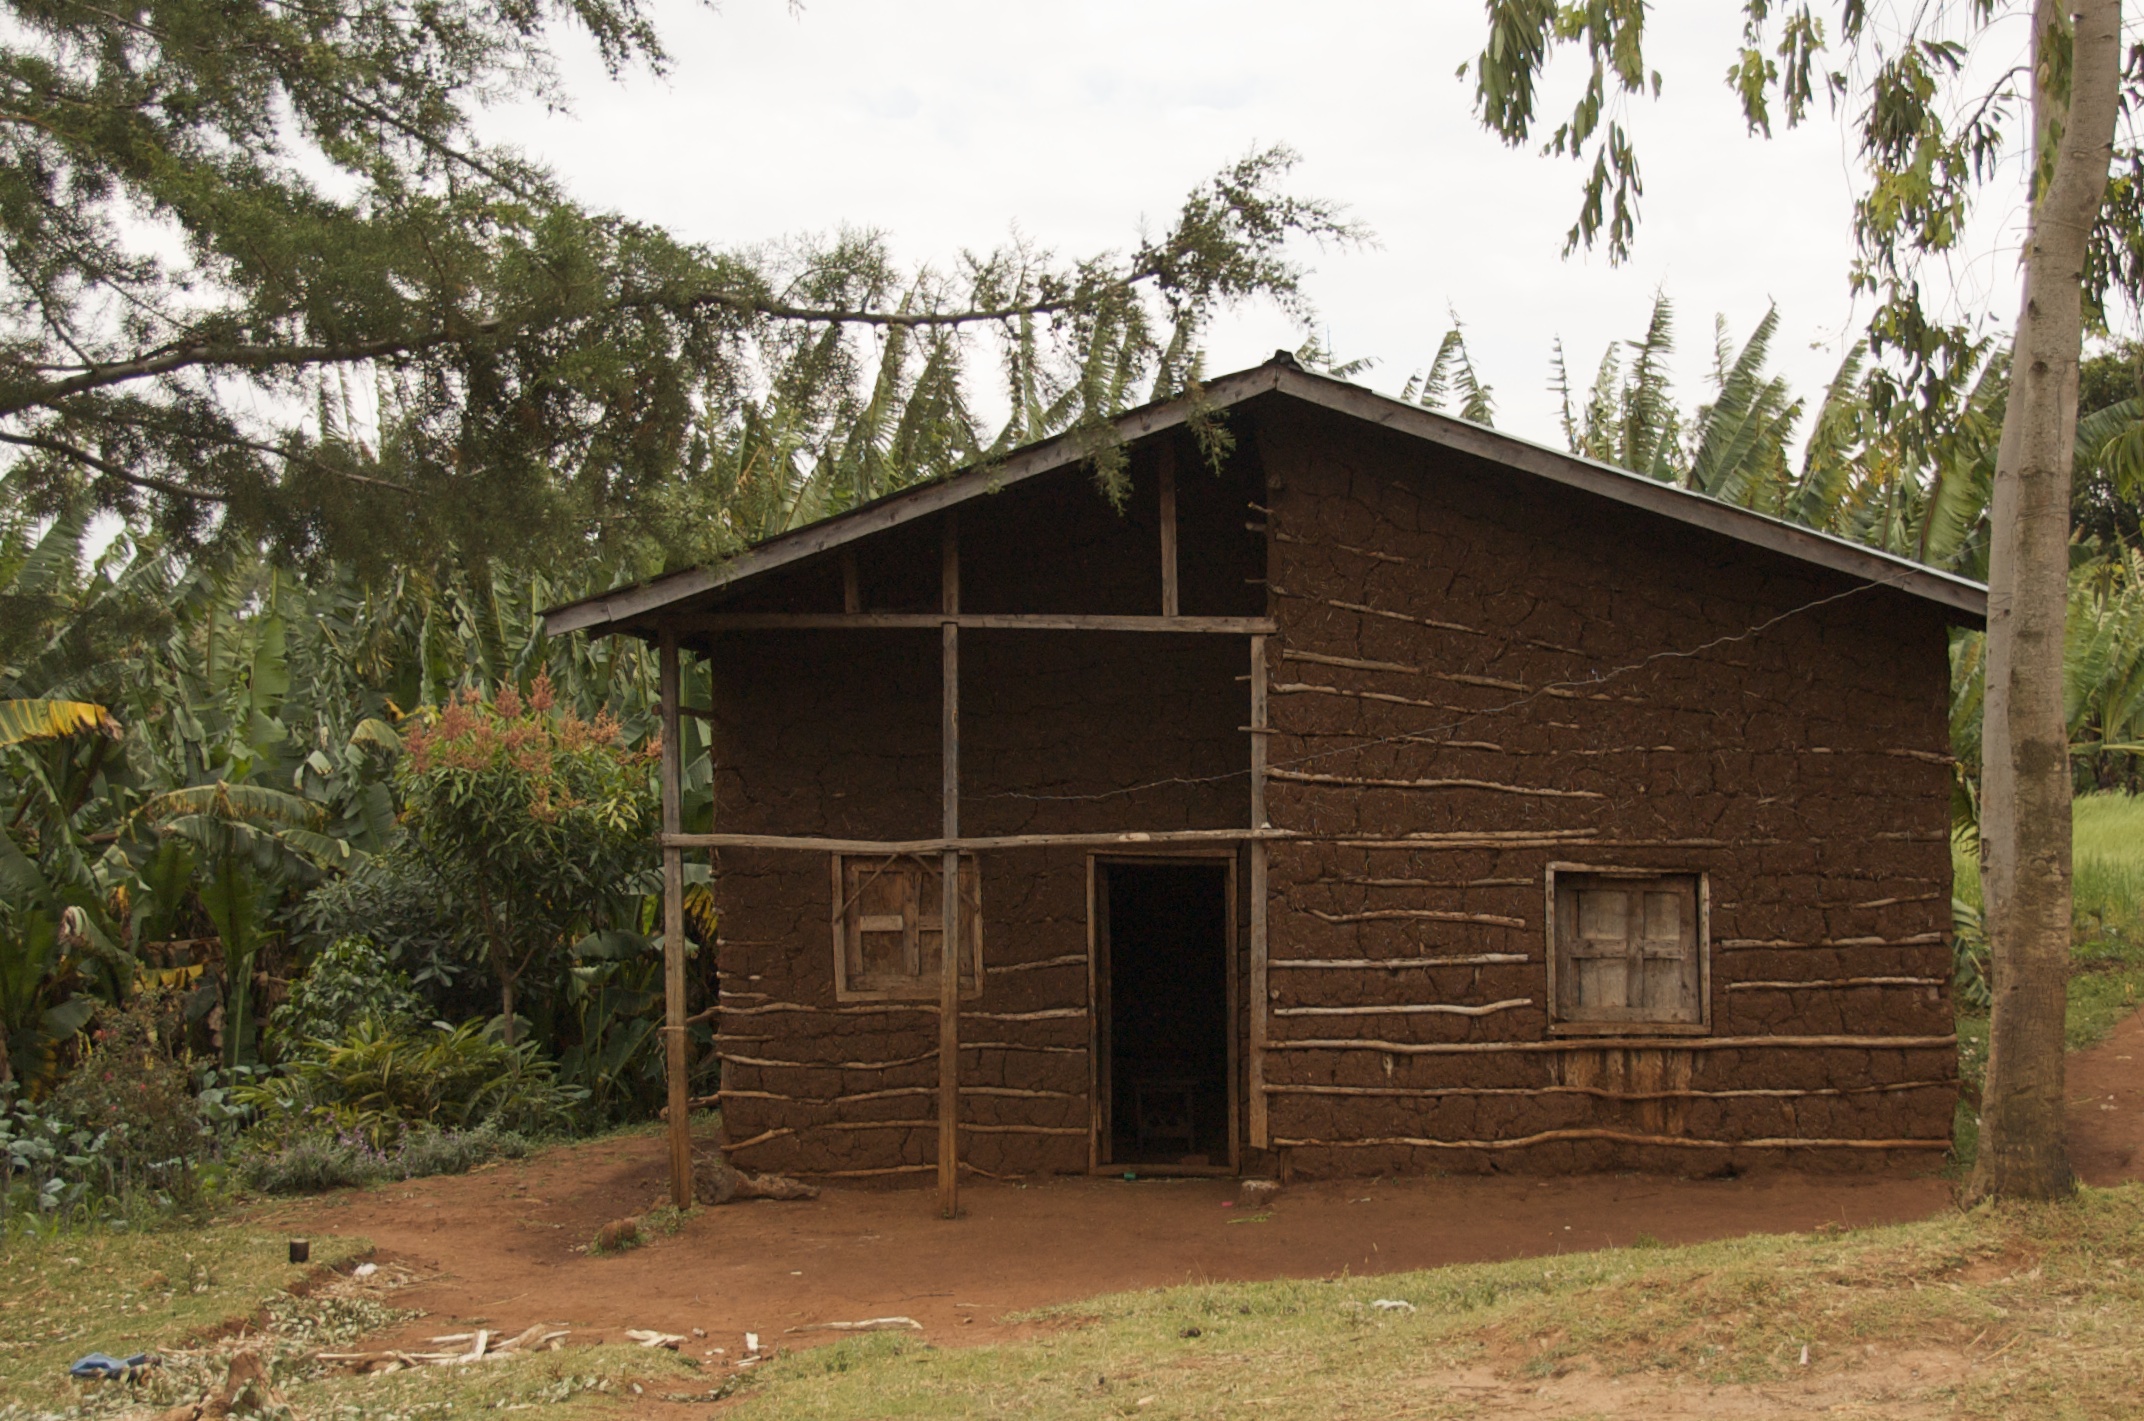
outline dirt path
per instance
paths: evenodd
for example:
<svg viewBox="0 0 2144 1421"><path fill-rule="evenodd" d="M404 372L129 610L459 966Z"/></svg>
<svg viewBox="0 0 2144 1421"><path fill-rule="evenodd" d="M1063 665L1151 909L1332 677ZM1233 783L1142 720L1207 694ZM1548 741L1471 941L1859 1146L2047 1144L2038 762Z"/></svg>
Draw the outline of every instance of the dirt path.
<svg viewBox="0 0 2144 1421"><path fill-rule="evenodd" d="M2104 1186L2144 1177L2144 1011L2123 1019L2100 1045L2072 1055L2067 1062L2068 1116L2074 1167L2085 1183Z"/></svg>
<svg viewBox="0 0 2144 1421"><path fill-rule="evenodd" d="M1554 1179L1460 1178L1330 1182L1295 1186L1259 1214L1239 1203L1236 1182L1058 1178L967 1187L964 1218L949 1224L934 1217L934 1196L922 1191L829 1190L813 1203L747 1203L695 1213L679 1233L622 1256L582 1252L601 1224L659 1201L665 1161L661 1139L650 1136L592 1142L480 1171L279 1207L268 1215L296 1232L365 1234L387 1254L435 1275L403 1296L432 1315L418 1330L437 1333L441 1322L514 1331L542 1319L615 1339L628 1326L709 1334L697 1347L737 1350L745 1330L785 1345L826 1338L786 1329L895 1314L915 1317L934 1340L995 1340L1021 1332L1005 1314L1117 1290L1188 1282L1382 1272L1627 1244L1644 1234L1671 1245L1749 1232L1880 1223L1922 1217L1948 1202L1948 1183L1938 1178L1765 1175L1718 1182L1623 1176Z"/></svg>
<svg viewBox="0 0 2144 1421"><path fill-rule="evenodd" d="M1058 1178L967 1186L963 1219L941 1222L926 1190L829 1189L816 1202L744 1204L696 1212L678 1233L624 1255L590 1255L585 1246L603 1224L662 1201L664 1144L651 1135L591 1142L467 1174L274 1206L262 1218L295 1234L360 1233L421 1276L396 1302L427 1310L411 1337L464 1327L516 1331L537 1320L569 1324L580 1341L621 1340L626 1327L706 1333L688 1348L738 1358L746 1331L781 1349L825 1340L832 1334L788 1329L895 1314L916 1318L934 1343L1000 1341L1026 1332L1008 1314L1112 1291L1199 1281L1375 1273L1629 1244L1644 1235L1672 1245L1740 1234L1876 1224L1924 1217L1950 1204L1950 1183L1940 1177L1771 1175L1704 1181L1641 1177L1387 1179L1299 1185L1256 1214L1241 1202L1236 1182ZM1781 1415L1870 1404L1883 1389L1873 1372L1834 1394L1782 1396L1581 1378L1538 1386L1464 1378L1490 1414ZM2070 1061L2071 1129L2079 1173L2092 1185L2144 1177L2144 1013ZM1928 1355L1887 1381L1912 1393L1959 1360ZM1920 1414L1883 1405L1868 1414Z"/></svg>

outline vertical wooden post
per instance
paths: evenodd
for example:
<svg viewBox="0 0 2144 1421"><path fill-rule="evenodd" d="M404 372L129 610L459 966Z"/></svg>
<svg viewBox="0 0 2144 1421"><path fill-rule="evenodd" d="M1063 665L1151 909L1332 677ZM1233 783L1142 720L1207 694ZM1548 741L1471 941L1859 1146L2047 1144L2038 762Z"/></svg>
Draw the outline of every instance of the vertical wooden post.
<svg viewBox="0 0 2144 1421"><path fill-rule="evenodd" d="M1178 543L1174 445L1164 440L1159 451L1160 550L1162 589L1162 615L1168 617L1179 616Z"/></svg>
<svg viewBox="0 0 2144 1421"><path fill-rule="evenodd" d="M961 942L960 854L949 848L942 855L940 888L942 915L939 1033L939 1116L938 1169L941 1212L949 1220L958 1214L959 1025ZM942 835L949 840L959 835L959 626L953 619L960 611L958 528L955 514L948 512L944 521L941 563L941 611L948 619L941 626L942 686Z"/></svg>
<svg viewBox="0 0 2144 1421"><path fill-rule="evenodd" d="M1249 939L1249 1043L1247 1076L1250 1145L1259 1149L1269 1148L1268 1099L1265 1087L1265 1049L1270 1006L1268 980L1267 913L1267 842L1253 839L1249 847L1248 921ZM1267 703L1266 637L1250 637L1250 821L1252 829L1268 828L1266 811Z"/></svg>
<svg viewBox="0 0 2144 1421"><path fill-rule="evenodd" d="M683 908L682 850L666 841L681 831L681 742L679 653L675 633L665 627L660 636L661 759L660 764L663 886L665 1026L668 1130L672 1203L681 1210L693 1204L693 1176L687 1071L685 952Z"/></svg>
<svg viewBox="0 0 2144 1421"><path fill-rule="evenodd" d="M855 551L849 548L843 552L840 562L843 586L843 612L853 615L862 611L859 571Z"/></svg>

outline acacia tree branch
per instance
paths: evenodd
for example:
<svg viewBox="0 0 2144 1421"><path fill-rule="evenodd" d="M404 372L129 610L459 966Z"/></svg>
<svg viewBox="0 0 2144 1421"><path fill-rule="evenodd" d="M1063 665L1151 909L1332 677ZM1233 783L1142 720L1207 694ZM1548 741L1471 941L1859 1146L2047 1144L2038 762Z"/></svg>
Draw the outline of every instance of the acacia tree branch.
<svg viewBox="0 0 2144 1421"><path fill-rule="evenodd" d="M135 473L68 442L47 436L18 434L0 431L0 442L54 453L133 486L177 497L216 503L229 503L227 495L174 482L154 476Z"/></svg>
<svg viewBox="0 0 2144 1421"><path fill-rule="evenodd" d="M176 343L121 361L88 366L67 377L18 388L19 393L0 395L0 417L50 405L71 396L201 366L256 370L317 365L339 365L420 353L444 346L495 339L528 328L528 323L494 319L469 323L465 328L337 345L215 345L193 342ZM613 310L659 307L717 307L783 321L907 328L947 328L1057 314L1076 308L1087 298L1077 296L954 311L916 313L796 306L757 297L710 291L691 294L674 301L653 297L628 298L612 305ZM1162 273L1150 264L1109 283L1120 290L1157 277Z"/></svg>

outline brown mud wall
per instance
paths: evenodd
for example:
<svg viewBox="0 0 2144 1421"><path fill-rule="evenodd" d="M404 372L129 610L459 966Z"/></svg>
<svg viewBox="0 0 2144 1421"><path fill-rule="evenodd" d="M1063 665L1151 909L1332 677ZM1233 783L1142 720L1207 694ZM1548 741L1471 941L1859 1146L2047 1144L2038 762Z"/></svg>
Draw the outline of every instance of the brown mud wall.
<svg viewBox="0 0 2144 1421"><path fill-rule="evenodd" d="M1712 1169L1756 1155L1805 1167L1862 1167L1894 1157L1932 1162L1948 1139L1957 1088L1949 973L1947 669L1943 617L1927 605L1606 502L1344 420L1282 408L1257 428L1271 508L1270 589L1282 632L1269 648L1271 822L1315 837L1270 848L1270 1134L1298 1171ZM1705 873L1710 891L1710 1037L1684 1044L1549 1039L1543 875L1551 861ZM1288 961L1488 955L1521 960L1413 968L1289 968ZM1752 1151L1654 1141L1768 1141ZM1403 1014L1403 1004L1468 1010Z"/></svg>
<svg viewBox="0 0 2144 1421"><path fill-rule="evenodd" d="M1239 637L969 631L961 637L962 831L970 834L1241 827L1247 820L1247 649ZM865 1178L928 1174L936 1161L937 1006L835 1001L831 867L825 855L727 849L718 855L723 1133L741 1167ZM940 831L939 652L936 631L732 633L702 647L713 665L717 825L724 831L892 839L931 837ZM1054 849L991 852L980 857L985 974L982 997L962 1004L962 1161L992 1174L1086 1170L1092 1122L1086 852ZM1153 465L1148 455L1127 508L1113 511L1082 475L1034 482L962 510L962 607L970 612L1158 612L1160 595ZM1259 543L1243 529L1245 491L1198 470L1180 476L1183 610L1196 614L1257 614ZM936 610L939 533L936 527L907 530L864 547L858 573L866 610ZM757 610L838 610L840 573L819 565L751 601Z"/></svg>

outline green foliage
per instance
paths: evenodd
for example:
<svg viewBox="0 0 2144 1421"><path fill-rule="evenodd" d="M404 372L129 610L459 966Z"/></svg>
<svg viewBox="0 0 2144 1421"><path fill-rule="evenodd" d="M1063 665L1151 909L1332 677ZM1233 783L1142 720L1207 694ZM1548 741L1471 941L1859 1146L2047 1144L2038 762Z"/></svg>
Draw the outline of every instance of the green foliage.
<svg viewBox="0 0 2144 1421"><path fill-rule="evenodd" d="M455 1027L410 1027L367 1018L336 1042L319 1042L284 1064L282 1072L233 1091L238 1102L258 1112L260 1138L271 1145L307 1133L349 1134L376 1150L396 1146L414 1128L464 1131L487 1127L520 1134L544 1134L568 1127L585 1098L584 1091L558 1083L554 1067L533 1042L509 1044L474 1021Z"/></svg>
<svg viewBox="0 0 2144 1421"><path fill-rule="evenodd" d="M51 1110L74 1126L103 1137L95 1155L104 1194L122 1195L138 1188L153 1188L180 1198L192 1194L194 1167L207 1138L193 1086L193 1063L185 1047L183 1007L175 994L144 990L136 993L124 1009L101 1012L91 1028L89 1049L51 1098Z"/></svg>
<svg viewBox="0 0 2144 1421"><path fill-rule="evenodd" d="M995 449L1079 425L1097 430L1147 385L1179 389L1195 366L1194 336L1218 306L1261 295L1301 305L1288 240L1346 235L1331 209L1277 192L1287 154L1255 153L1193 192L1173 222L1127 251L1067 262L1022 243L966 257L951 271L899 269L876 234L723 253L573 202L536 163L476 137L485 104L533 97L561 102L546 37L561 19L591 34L615 76L665 63L651 20L637 0L562 0L552 5L358 0L329 8L237 3L214 12L164 2L121 13L92 6L14 3L0 61L19 120L0 130L0 241L12 297L0 322L0 431L41 514L93 501L177 547L275 548L287 564L349 554L377 572L406 557L518 555L607 545L653 563L717 556L806 496L934 475ZM986 341L1003 368L1016 413L996 440L979 435L964 390Z"/></svg>
<svg viewBox="0 0 2144 1421"><path fill-rule="evenodd" d="M412 1129L390 1148L378 1148L359 1133L312 1130L297 1133L272 1149L254 1151L241 1157L240 1174L247 1187L270 1194L303 1194L434 1175L463 1173L491 1160L523 1158L531 1149L530 1141L518 1134L487 1125L471 1130Z"/></svg>
<svg viewBox="0 0 2144 1421"><path fill-rule="evenodd" d="M545 981L576 940L620 924L636 928L652 865L649 841L656 808L651 772L655 747L632 751L618 744L619 724L602 712L591 722L556 704L548 677L539 677L525 702L510 686L488 701L470 692L407 730L400 779L409 827L425 850L457 886L501 992L501 1026L509 1043L516 1036L517 987L533 969Z"/></svg>
<svg viewBox="0 0 2144 1421"><path fill-rule="evenodd" d="M308 1042L340 1040L366 1017L375 1018L392 1030L412 1030L425 1019L425 1002L416 992L408 974L394 967L384 952L364 938L348 937L335 940L314 956L301 977L292 986L288 999L271 1014L270 1025L284 1055L301 1050Z"/></svg>

